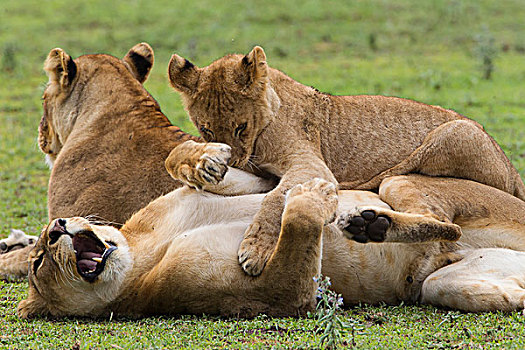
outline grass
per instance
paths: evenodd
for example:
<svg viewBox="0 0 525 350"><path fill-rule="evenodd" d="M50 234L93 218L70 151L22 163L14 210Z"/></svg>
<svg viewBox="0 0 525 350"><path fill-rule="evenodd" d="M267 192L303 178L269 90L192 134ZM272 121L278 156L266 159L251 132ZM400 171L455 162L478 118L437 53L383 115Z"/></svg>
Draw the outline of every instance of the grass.
<svg viewBox="0 0 525 350"><path fill-rule="evenodd" d="M284 2L260 1L113 1L94 0L89 2L19 0L1 2L0 14L0 237L6 236L12 227L36 234L47 220L46 189L49 174L36 143L37 128L41 113L40 98L46 79L41 65L50 49L60 46L74 57L86 53L106 52L121 57L137 42L148 41L156 52L156 63L146 87L157 99L173 123L190 132L196 132L187 119L177 95L169 87L166 76L167 61L174 51L198 65L206 65L216 58L231 52L247 52L256 44L264 47L270 64L304 83L335 94L381 94L401 96L453 109L480 122L499 143L521 174L525 177L525 26L525 8L520 0L468 0L418 1L414 0L330 1L297 0ZM253 320L220 319L212 317L150 318L138 321L119 319L94 321L81 319L21 321L15 315L16 304L26 296L27 282L0 283L0 348L261 348L314 348L323 332L316 332L314 319L273 319L262 316ZM525 322L522 313L466 314L423 306L372 307L363 306L345 311L345 317L354 319L359 325L352 336L351 328L344 331L344 340L361 348L525 348ZM484 80L484 60L478 53L494 50L492 79ZM480 36L493 37L493 41L479 41Z"/></svg>

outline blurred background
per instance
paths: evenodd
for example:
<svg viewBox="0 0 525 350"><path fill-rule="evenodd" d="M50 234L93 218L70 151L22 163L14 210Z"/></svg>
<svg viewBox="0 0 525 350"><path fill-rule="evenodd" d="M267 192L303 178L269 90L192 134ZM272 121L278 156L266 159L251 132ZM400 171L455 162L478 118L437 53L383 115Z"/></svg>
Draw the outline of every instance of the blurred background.
<svg viewBox="0 0 525 350"><path fill-rule="evenodd" d="M501 145L521 173L525 176L525 8L523 0L428 0L314 1L310 0L276 1L227 1L133 0L121 1L95 0L82 2L59 0L17 0L0 3L0 201L0 237L6 235L12 226L35 232L47 220L46 189L49 172L36 145L37 129L41 114L41 95L47 79L42 69L44 59L52 48L61 47L74 57L89 53L108 53L121 58L136 43L146 41L155 49L155 66L145 86L158 101L172 122L190 132L195 132L181 106L179 97L169 86L166 74L169 57L175 52L201 67L228 53L248 53L255 44L265 48L269 64L303 83L333 94L379 94L400 96L453 109L482 123Z"/></svg>

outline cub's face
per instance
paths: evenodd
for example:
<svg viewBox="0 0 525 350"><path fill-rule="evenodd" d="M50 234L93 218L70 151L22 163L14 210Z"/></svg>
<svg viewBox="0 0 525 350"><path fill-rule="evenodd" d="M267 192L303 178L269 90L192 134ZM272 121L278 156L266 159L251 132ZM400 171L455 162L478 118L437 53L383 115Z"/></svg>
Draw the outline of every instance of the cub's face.
<svg viewBox="0 0 525 350"><path fill-rule="evenodd" d="M122 87L128 87L134 85L139 85L146 80L153 63L153 52L150 46L144 42L134 46L122 60L108 55L84 55L74 60L63 50L59 48L51 50L44 64L44 69L50 78L43 95L43 113L39 127L39 134L38 141L41 151L46 154L46 161L51 167L78 120L84 112L84 108L92 110L98 108L97 104L102 104L113 99L112 95Z"/></svg>
<svg viewBox="0 0 525 350"><path fill-rule="evenodd" d="M169 75L172 86L181 93L186 108L191 119L206 141L226 143L232 147L232 155L230 166L244 167L254 154L255 143L258 137L275 117L280 103L279 98L269 83L266 59L261 48L257 47L246 56L238 55L231 55L223 57L204 68L199 68L177 55L173 55L169 67Z"/></svg>
<svg viewBox="0 0 525 350"><path fill-rule="evenodd" d="M126 276L132 265L132 258L125 239L119 231L113 227L92 225L84 218L54 219L43 231L29 257L29 297L20 303L18 310L20 317L24 318L42 315L62 316L67 315L89 315L97 310L101 310L109 303L117 297Z"/></svg>

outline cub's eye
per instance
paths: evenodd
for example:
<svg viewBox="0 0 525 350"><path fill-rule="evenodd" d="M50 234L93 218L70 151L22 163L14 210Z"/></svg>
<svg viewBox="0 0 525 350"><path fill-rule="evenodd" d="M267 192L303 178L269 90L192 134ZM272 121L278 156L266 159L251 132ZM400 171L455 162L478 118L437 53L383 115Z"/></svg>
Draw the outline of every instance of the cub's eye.
<svg viewBox="0 0 525 350"><path fill-rule="evenodd" d="M234 134L235 137L240 137L240 136L246 128L247 127L247 123L242 123L235 129Z"/></svg>
<svg viewBox="0 0 525 350"><path fill-rule="evenodd" d="M202 135L206 140L207 141L211 141L215 140L215 136L212 130L209 129L203 126L202 125L199 129Z"/></svg>

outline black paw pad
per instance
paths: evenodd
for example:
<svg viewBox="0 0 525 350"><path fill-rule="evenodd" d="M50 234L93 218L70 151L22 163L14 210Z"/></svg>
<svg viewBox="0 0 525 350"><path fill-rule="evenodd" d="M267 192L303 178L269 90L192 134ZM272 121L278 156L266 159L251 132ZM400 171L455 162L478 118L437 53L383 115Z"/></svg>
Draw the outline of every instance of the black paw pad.
<svg viewBox="0 0 525 350"><path fill-rule="evenodd" d="M371 222L368 226L367 232L371 240L377 242L383 242L385 239L386 232L390 225L390 219L384 216L378 216L375 220Z"/></svg>
<svg viewBox="0 0 525 350"><path fill-rule="evenodd" d="M351 238L355 241L359 243L367 243L369 240L367 236L365 235L355 235Z"/></svg>
<svg viewBox="0 0 525 350"><path fill-rule="evenodd" d="M383 242L386 237L386 233L391 223L390 219L386 216L382 215L377 216L375 212L371 210L365 210L358 216L353 217L349 220L348 225L343 229L350 234L350 238L360 243L366 243L370 241L377 242Z"/></svg>
<svg viewBox="0 0 525 350"><path fill-rule="evenodd" d="M362 218L363 218L368 221L369 221L373 220L376 216L375 212L371 210L366 210L361 213Z"/></svg>

